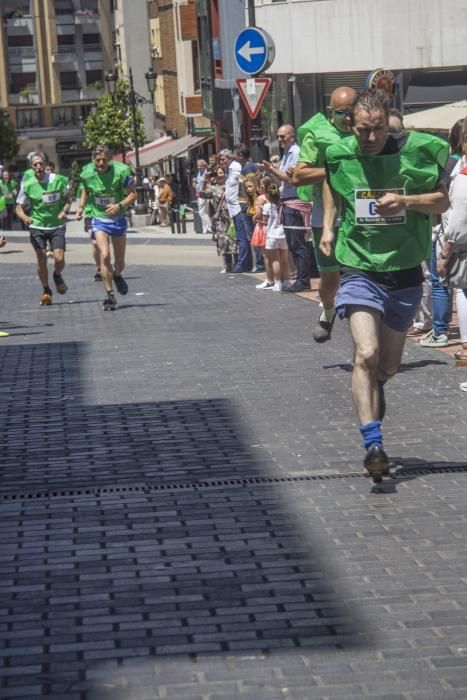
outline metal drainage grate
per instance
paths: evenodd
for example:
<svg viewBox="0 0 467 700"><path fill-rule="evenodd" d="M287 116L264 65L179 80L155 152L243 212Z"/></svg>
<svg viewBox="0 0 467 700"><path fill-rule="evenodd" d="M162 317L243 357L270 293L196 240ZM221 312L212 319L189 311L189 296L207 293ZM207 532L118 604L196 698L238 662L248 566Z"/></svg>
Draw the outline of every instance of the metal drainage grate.
<svg viewBox="0 0 467 700"><path fill-rule="evenodd" d="M150 493L155 492L190 490L194 491L222 487L266 485L275 484L367 478L361 473L349 472L345 473L323 474L283 477L253 477L226 479L217 479L184 483L150 484L138 484L107 487L67 489L59 489L18 493L6 493L0 494L0 501L18 501L66 497L89 496L104 496L110 494ZM439 466L431 465L423 466L403 467L392 475L393 479L403 480L414 475L420 475L463 473L467 473L467 464L452 466Z"/></svg>

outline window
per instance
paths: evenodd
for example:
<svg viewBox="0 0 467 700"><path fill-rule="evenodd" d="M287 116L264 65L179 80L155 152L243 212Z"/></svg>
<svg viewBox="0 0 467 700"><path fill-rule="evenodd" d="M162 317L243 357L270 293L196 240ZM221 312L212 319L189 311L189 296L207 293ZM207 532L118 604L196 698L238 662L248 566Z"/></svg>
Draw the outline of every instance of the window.
<svg viewBox="0 0 467 700"><path fill-rule="evenodd" d="M79 84L78 75L76 71L60 71L60 85L62 90L79 89L80 85Z"/></svg>
<svg viewBox="0 0 467 700"><path fill-rule="evenodd" d="M86 73L86 85L94 85L99 82L103 87L103 75L102 70L87 70Z"/></svg>
<svg viewBox="0 0 467 700"><path fill-rule="evenodd" d="M22 129L40 127L41 125L41 114L40 109L29 109L25 110L17 110L17 128Z"/></svg>
<svg viewBox="0 0 467 700"><path fill-rule="evenodd" d="M33 36L30 34L24 34L14 35L8 34L8 48L19 47L33 47Z"/></svg>
<svg viewBox="0 0 467 700"><path fill-rule="evenodd" d="M36 73L31 72L13 73L13 71L10 75L10 88L9 92L13 94L19 93L23 88L29 88L33 91L37 90L36 89Z"/></svg>

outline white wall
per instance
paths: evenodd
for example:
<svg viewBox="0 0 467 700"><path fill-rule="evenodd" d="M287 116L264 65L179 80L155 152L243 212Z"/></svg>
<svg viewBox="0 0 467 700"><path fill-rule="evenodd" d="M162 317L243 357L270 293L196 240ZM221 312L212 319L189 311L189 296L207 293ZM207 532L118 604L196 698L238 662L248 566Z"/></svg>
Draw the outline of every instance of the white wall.
<svg viewBox="0 0 467 700"><path fill-rule="evenodd" d="M465 65L467 58L467 0L293 0L272 4L270 0L256 0L256 24L270 33L276 45L276 57L268 73L321 73L369 70L383 67L394 70Z"/></svg>

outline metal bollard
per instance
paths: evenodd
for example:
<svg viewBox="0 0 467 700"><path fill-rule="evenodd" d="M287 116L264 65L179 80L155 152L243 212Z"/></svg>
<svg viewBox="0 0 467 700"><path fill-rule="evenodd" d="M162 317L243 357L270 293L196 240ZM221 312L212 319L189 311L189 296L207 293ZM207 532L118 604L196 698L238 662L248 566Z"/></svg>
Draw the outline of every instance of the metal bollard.
<svg viewBox="0 0 467 700"><path fill-rule="evenodd" d="M174 210L171 208L169 208L169 218L171 230L172 235L173 234L175 234Z"/></svg>

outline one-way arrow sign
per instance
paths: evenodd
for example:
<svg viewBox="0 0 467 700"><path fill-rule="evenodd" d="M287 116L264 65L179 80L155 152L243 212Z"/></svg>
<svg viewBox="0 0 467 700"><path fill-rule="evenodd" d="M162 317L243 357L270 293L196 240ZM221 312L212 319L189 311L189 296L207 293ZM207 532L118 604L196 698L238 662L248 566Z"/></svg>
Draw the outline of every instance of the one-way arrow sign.
<svg viewBox="0 0 467 700"><path fill-rule="evenodd" d="M235 41L234 52L235 60L240 70L246 74L255 75L265 70L272 64L275 54L275 48L273 40L266 31L257 27L249 27L241 31Z"/></svg>
<svg viewBox="0 0 467 700"><path fill-rule="evenodd" d="M236 81L238 89L248 113L251 119L255 119L258 114L266 94L272 81L272 78L243 78Z"/></svg>

